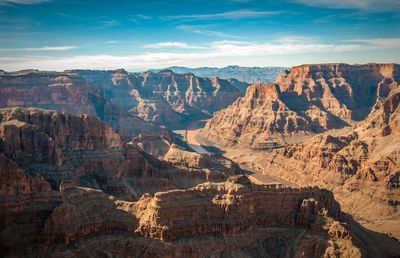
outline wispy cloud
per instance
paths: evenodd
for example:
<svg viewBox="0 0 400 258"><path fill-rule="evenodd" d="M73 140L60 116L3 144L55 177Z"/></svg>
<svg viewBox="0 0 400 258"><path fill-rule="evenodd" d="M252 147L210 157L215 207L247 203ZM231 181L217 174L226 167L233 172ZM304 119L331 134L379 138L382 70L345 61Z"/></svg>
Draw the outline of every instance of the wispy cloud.
<svg viewBox="0 0 400 258"><path fill-rule="evenodd" d="M134 15L130 15L128 19L130 21L138 25L141 24L141 21L146 20L150 20L153 18L151 17L146 15L140 14L136 14Z"/></svg>
<svg viewBox="0 0 400 258"><path fill-rule="evenodd" d="M32 48L0 48L0 51L65 51L78 48L77 46L54 46L52 47L48 46L44 46L46 47Z"/></svg>
<svg viewBox="0 0 400 258"><path fill-rule="evenodd" d="M372 11L391 11L400 9L400 0L348 0L344 1L336 0L290 0L290 1L304 4L310 6L320 7L325 8L350 9L358 9Z"/></svg>
<svg viewBox="0 0 400 258"><path fill-rule="evenodd" d="M161 17L161 20L181 20L185 21L204 20L222 20L226 19L229 20L233 20L247 18L258 18L270 16L275 15L282 13L283 12L273 11L264 11L244 10L234 10L236 11L223 12L219 13L201 14L183 15L165 16Z"/></svg>
<svg viewBox="0 0 400 258"><path fill-rule="evenodd" d="M104 42L104 44L116 44L119 42L115 40L112 40Z"/></svg>
<svg viewBox="0 0 400 258"><path fill-rule="evenodd" d="M145 48L151 48L155 49L166 48L173 48L192 49L204 49L204 47L196 45L190 45L186 43L180 42L161 42L157 43L149 44L142 47Z"/></svg>
<svg viewBox="0 0 400 258"><path fill-rule="evenodd" d="M236 39L243 39L244 37L223 32L214 30L207 29L202 26L190 25L180 25L176 27L178 29L189 32L202 35L218 37Z"/></svg>
<svg viewBox="0 0 400 258"><path fill-rule="evenodd" d="M43 3L50 2L50 0L0 0L0 5L11 5L15 4L28 5L39 4Z"/></svg>
<svg viewBox="0 0 400 258"><path fill-rule="evenodd" d="M140 14L136 14L134 15L130 15L130 17L139 19L146 20L152 19L153 18L147 15Z"/></svg>

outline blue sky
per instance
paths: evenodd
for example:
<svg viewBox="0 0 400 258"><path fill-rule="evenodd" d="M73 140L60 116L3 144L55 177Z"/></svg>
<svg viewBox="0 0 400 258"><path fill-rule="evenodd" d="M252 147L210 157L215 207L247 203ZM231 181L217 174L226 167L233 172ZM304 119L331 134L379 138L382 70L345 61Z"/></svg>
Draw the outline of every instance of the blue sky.
<svg viewBox="0 0 400 258"><path fill-rule="evenodd" d="M134 71L178 65L190 67L238 65L247 66L292 66L307 63L345 62L349 63L390 62L400 63L400 0L287 0L283 1L263 0L222 0L204 1L200 0L170 1L162 0L134 1L85 1L63 0L0 0L0 69L13 70L33 68L47 70L60 70L76 68L101 69L114 69L122 67L130 71Z"/></svg>

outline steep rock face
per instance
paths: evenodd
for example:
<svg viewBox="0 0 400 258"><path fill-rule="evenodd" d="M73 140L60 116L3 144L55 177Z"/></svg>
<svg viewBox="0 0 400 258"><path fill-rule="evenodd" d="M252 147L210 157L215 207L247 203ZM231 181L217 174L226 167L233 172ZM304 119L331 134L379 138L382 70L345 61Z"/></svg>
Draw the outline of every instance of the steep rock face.
<svg viewBox="0 0 400 258"><path fill-rule="evenodd" d="M81 186L89 186L126 199L137 199L145 192L153 192L178 188L190 187L205 181L221 181L239 172L233 162L227 169L221 170L217 161L207 163L210 168L182 162L171 162L167 160L160 160L142 150L135 143L124 144L119 135L114 132L111 127L93 117L85 115L76 116L45 110L33 108L8 108L0 110L0 152L6 157L14 161L27 172L33 174L39 174L49 182L53 189L57 189L63 180L72 180Z"/></svg>
<svg viewBox="0 0 400 258"><path fill-rule="evenodd" d="M290 110L280 99L280 91L277 84L257 84L248 88L246 96L237 100L225 110L219 112L209 121L201 131L201 135L210 140L219 144L226 145L244 144L263 143L265 139L270 139L275 137L279 138L279 134L291 133L297 131L302 131L308 129L308 121L295 112Z"/></svg>
<svg viewBox="0 0 400 258"><path fill-rule="evenodd" d="M123 152L123 143L119 136L107 125L92 117L85 115L79 116L68 115L46 110L31 108L9 108L0 110L0 151L8 158L13 160L28 173L39 174L49 181L53 188L57 188L62 180L73 180L96 187L103 187L105 191L109 180L113 181L109 176L113 174L114 169L122 164L124 159Z"/></svg>
<svg viewBox="0 0 400 258"><path fill-rule="evenodd" d="M277 81L282 91L293 92L302 97L320 106L336 116L346 121L363 119L369 112L377 97L386 97L388 92L383 89L391 86L394 82L397 86L400 74L400 66L395 64L376 64L358 65L336 64L329 64L327 65L306 65L293 67L290 73L278 77Z"/></svg>
<svg viewBox="0 0 400 258"><path fill-rule="evenodd" d="M400 202L399 174L400 168L400 139L399 135L400 113L400 88L392 90L387 98L379 98L370 115L362 122L356 125L352 130L346 129L322 134L301 143L275 150L264 154L263 159L259 165L264 167L266 172L294 181L301 185L315 185L333 190L345 210L350 212L363 221L372 221L386 223L393 223L399 220L400 216L398 206ZM391 232L398 236L399 232L395 230L395 225L393 229L387 228L383 232Z"/></svg>
<svg viewBox="0 0 400 258"><path fill-rule="evenodd" d="M4 154L0 154L0 195L13 195L29 193L41 192L45 192L50 191L50 185L43 178L38 175L28 175L21 169L18 166L15 162L5 157Z"/></svg>
<svg viewBox="0 0 400 258"><path fill-rule="evenodd" d="M139 227L135 232L146 237L159 238L164 241L172 241L180 237L188 237L203 234L220 234L224 235L235 234L250 228L261 228L273 225L288 225L309 226L316 218L317 214L324 209L329 211L334 217L338 215L339 207L330 193L318 190L281 189L275 185L267 186L252 185L249 179L245 176L230 177L225 184L203 184L188 190L178 190L155 194L152 198L147 196L143 197L137 204L142 210L138 211L140 215Z"/></svg>
<svg viewBox="0 0 400 258"><path fill-rule="evenodd" d="M61 200L57 196L52 193L49 183L39 175L32 175L28 174L13 161L9 159L4 155L0 153L0 254L3 256L11 249L19 248L30 244L35 241L43 225L43 220L50 214L52 209L58 205Z"/></svg>
<svg viewBox="0 0 400 258"><path fill-rule="evenodd" d="M293 189L275 185L253 185L246 176L235 176L222 183L206 183L187 190L173 190L152 195L144 194L138 202L122 201L99 190L77 186L73 180L63 180L60 184L59 189L51 190L49 184L40 176L28 174L15 163L0 154L0 162L2 185L0 199L0 252L6 256L80 256L101 255L110 252L123 256L141 256L194 257L216 255L235 257L238 253L249 256L266 255L290 255L299 256L306 253L317 256L332 254L359 256L363 253L373 256L395 255L400 252L397 241L387 238L380 238L351 223L347 225L339 221L342 216L338 205L329 191L313 188ZM138 160L130 158L131 162L140 167ZM367 237L362 242L360 235ZM150 162L143 166L151 166Z"/></svg>
<svg viewBox="0 0 400 258"><path fill-rule="evenodd" d="M144 132L160 133L165 130L141 120L177 127L181 122L208 116L214 112L227 106L243 93L248 84L239 81L197 77L192 74L176 74L169 70L165 70L158 72L129 73L122 69L112 71L78 70L70 70L63 72L43 72L32 70L0 74L0 107L10 107L14 106L46 108L78 115L83 114L94 115L111 126L120 134L127 139Z"/></svg>
<svg viewBox="0 0 400 258"><path fill-rule="evenodd" d="M207 183L185 190L161 192L154 195L145 194L138 202L122 201L93 189L74 186L66 182L62 185L69 186L60 192L47 193L47 214L31 213L39 229L32 232L29 238L23 238L24 244L2 240L2 254L16 257L29 256L87 256L112 254L124 257L198 257L213 256L236 257L240 255L247 257L266 256L329 256L336 255L357 257L396 256L400 251L398 242L387 237L377 235L364 230L341 213L338 205L329 191L312 188L292 189L274 185L253 185L246 176L235 176L223 183ZM1 229L28 224L17 220L32 207L26 206L13 214L16 219L12 225L1 224ZM8 230L2 232L2 236L17 239L24 232ZM43 195L36 193L30 196L31 200L43 199ZM16 199L20 201L28 195L18 195Z"/></svg>
<svg viewBox="0 0 400 258"><path fill-rule="evenodd" d="M206 125L202 132L202 136L217 145L228 146L239 144L248 145L259 148L268 148L293 142L302 139L298 134L305 135L322 132L331 129L341 128L349 124L353 124L357 121L364 119L370 111L377 99L387 97L390 91L397 87L400 76L400 66L396 64L378 64L358 65L333 64L329 65L306 65L295 67L289 72L283 72L274 85L254 85L250 87L245 96L227 108L217 113Z"/></svg>
<svg viewBox="0 0 400 258"><path fill-rule="evenodd" d="M121 69L114 71L97 71L75 70L78 74L89 81L98 85L104 90L107 97L116 105L120 102L132 114L134 114L148 121L174 126L181 122L192 119L211 115L215 111L224 108L240 96L247 84L236 81L223 80L216 78L207 78L197 77L192 74L178 74L174 73L170 70L164 70L157 72L129 73Z"/></svg>
<svg viewBox="0 0 400 258"><path fill-rule="evenodd" d="M134 103L134 99L126 96L130 93L124 89L115 89L112 94L99 87L95 82L87 80L74 71L58 72L41 72L33 70L10 73L0 74L0 107L11 107L15 106L28 107L36 107L55 110L77 115L87 114L95 116L107 123L120 133L124 138L129 139L143 131L152 132L161 132L161 129L143 121L138 117L128 114L129 105ZM99 72L98 72L103 77L110 78ZM123 99L120 95L124 95Z"/></svg>
<svg viewBox="0 0 400 258"><path fill-rule="evenodd" d="M192 74L176 74L169 70L164 70L157 73L147 72L135 75L134 79L135 83L135 89L133 93L139 103L130 111L147 120L166 124L171 126L178 122L196 117L203 117L208 115L227 106L237 98L242 93L228 81L215 78L205 78L197 77Z"/></svg>
<svg viewBox="0 0 400 258"><path fill-rule="evenodd" d="M96 107L90 104L89 96L92 94L99 98L101 93L96 91L94 88L87 84L87 82L76 74L70 73L64 73L42 72L31 70L13 73L2 74L0 78L0 107L21 106L34 106L44 108L52 108L63 112L67 112L73 114L82 114L84 113L93 115L96 114Z"/></svg>

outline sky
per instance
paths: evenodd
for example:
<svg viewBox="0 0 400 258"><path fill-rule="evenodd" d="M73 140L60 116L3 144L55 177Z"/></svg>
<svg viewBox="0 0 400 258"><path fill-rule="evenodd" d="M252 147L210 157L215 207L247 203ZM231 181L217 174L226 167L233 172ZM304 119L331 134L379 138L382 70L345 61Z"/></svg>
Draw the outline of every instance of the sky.
<svg viewBox="0 0 400 258"><path fill-rule="evenodd" d="M204 66L221 67L229 65L252 66L292 66L313 63L333 63L342 62L351 64L376 62L385 63L400 63L400 0L206 0L149 0L109 1L91 0L87 1L65 0L0 0L0 69L11 71L26 69L35 69L61 71L67 69L114 69L123 68L129 71L137 71L174 66L200 67Z"/></svg>

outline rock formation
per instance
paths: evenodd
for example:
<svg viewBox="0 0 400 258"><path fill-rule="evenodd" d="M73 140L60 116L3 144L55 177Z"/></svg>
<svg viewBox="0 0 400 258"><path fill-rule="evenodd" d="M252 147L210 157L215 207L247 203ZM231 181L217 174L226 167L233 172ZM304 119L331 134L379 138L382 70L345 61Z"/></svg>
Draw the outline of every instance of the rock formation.
<svg viewBox="0 0 400 258"><path fill-rule="evenodd" d="M17 106L26 107L36 107L55 110L77 115L85 114L94 115L111 126L121 135L128 140L142 132L161 133L166 130L151 124L153 122L174 127L179 127L180 123L191 120L209 116L214 112L226 107L236 99L248 85L237 81L222 80L217 78L212 79L197 77L192 74L176 74L169 70L164 70L157 73L150 72L136 73L129 73L122 69L112 71L72 70L62 72L43 72L32 70L0 74L0 108Z"/></svg>
<svg viewBox="0 0 400 258"><path fill-rule="evenodd" d="M179 67L176 66L168 68L176 73L192 73L200 77L218 77L222 79L230 79L232 78L244 82L251 84L254 83L267 83L275 81L276 77L286 68L282 67L251 67L229 66L220 68L206 67L195 68Z"/></svg>
<svg viewBox="0 0 400 258"><path fill-rule="evenodd" d="M371 226L371 228L400 237L399 227L400 215L398 208L400 201L399 179L400 163L400 127L400 88L394 88L386 98L378 98L371 112L367 118L353 127L327 132L316 136L303 142L264 152L254 155L254 159L248 159L247 164L255 169L260 169L268 174L280 177L304 186L312 185L326 188L332 190L345 211L351 213L360 221Z"/></svg>
<svg viewBox="0 0 400 258"><path fill-rule="evenodd" d="M280 98L280 91L278 85L274 84L256 84L248 88L246 96L237 100L226 109L217 113L205 126L201 131L201 136L219 145L230 146L237 144L251 145L255 143L260 144L264 144L279 145L281 140L280 134L289 134L293 132L301 132L309 129L309 124L307 120L288 108L288 107Z"/></svg>
<svg viewBox="0 0 400 258"><path fill-rule="evenodd" d="M95 256L111 254L126 257L201 257L215 255L228 257L247 256L329 256L336 255L358 257L394 256L399 254L400 248L396 240L369 232L360 227L340 212L340 208L329 191L312 188L292 189L274 185L253 185L246 176L235 176L222 183L207 183L185 190L175 190L157 193L153 195L146 194L136 202L122 201L97 190L77 186L68 182L62 182L60 191L48 190L22 193L17 195L3 193L1 201L1 253L6 256ZM29 231L29 237L22 236Z"/></svg>
<svg viewBox="0 0 400 258"><path fill-rule="evenodd" d="M61 110L65 113L37 108L16 107L0 108L0 256L13 257L302 257L400 257L400 245L398 239L374 231L386 233L399 237L400 171L400 94L398 65L301 65L282 74L274 84L256 84L248 88L245 97L239 99L208 122L202 133L205 140L217 141L222 146L234 146L234 150L247 146L259 149L237 155L251 168L297 183L301 188L293 188L279 184L263 184L247 176L234 161L219 154L202 154L194 152L174 134L143 120L172 125L209 115L226 106L241 93L231 81L196 77L192 74L178 75L168 70L133 74L123 70L109 71L76 70L57 73L28 70L15 73L0 72L0 106L36 106ZM348 212L371 230L367 230L352 218Z"/></svg>
<svg viewBox="0 0 400 258"><path fill-rule="evenodd" d="M79 70L75 71L84 78L100 86L113 103L124 103L125 107L129 108L129 112L138 116L147 121L159 123L174 127L187 120L209 116L214 112L227 106L240 96L241 92L237 88L245 88L248 84L237 82L231 83L230 81L213 78L207 78L197 77L192 74L178 74L174 73L170 70L162 70L158 72L129 73L121 69L114 71L91 71Z"/></svg>
<svg viewBox="0 0 400 258"><path fill-rule="evenodd" d="M124 138L128 139L142 132L150 132L159 133L163 130L135 116L129 114L125 103L132 103L133 98L126 98L121 102L114 97L109 97L103 89L98 87L96 83L87 80L83 78L78 74L72 71L61 72L42 72L34 70L29 70L17 72L0 74L0 108L17 106L26 107L36 107L55 110L71 114L79 115L86 114L94 116L107 123L120 133ZM118 89L114 92L122 93Z"/></svg>
<svg viewBox="0 0 400 258"><path fill-rule="evenodd" d="M173 162L160 160L142 150L135 144L125 144L112 128L93 117L85 115L76 116L45 110L33 108L7 108L0 110L0 152L7 158L13 161L30 174L40 175L48 181L53 189L58 189L61 182L68 180L73 180L81 186L86 186L100 189L107 193L115 195L121 198L134 199L139 198L143 192L153 192L177 188L190 187L202 182L224 180L229 176L238 173L239 169L232 165L224 170L217 166L213 167L211 162L207 163L209 167L205 168L203 163L199 164L188 162ZM197 155L186 151L187 155Z"/></svg>
<svg viewBox="0 0 400 258"><path fill-rule="evenodd" d="M351 125L367 116L377 99L387 97L391 89L397 87L400 75L400 66L396 64L375 64L361 65L329 64L327 65L306 65L295 67L281 74L277 79L276 84L257 84L250 87L244 97L240 98L227 108L217 113L206 125L202 132L202 136L209 141L221 146L244 145L249 145L256 148L270 148L302 140L306 136L332 129L342 128L347 125Z"/></svg>

